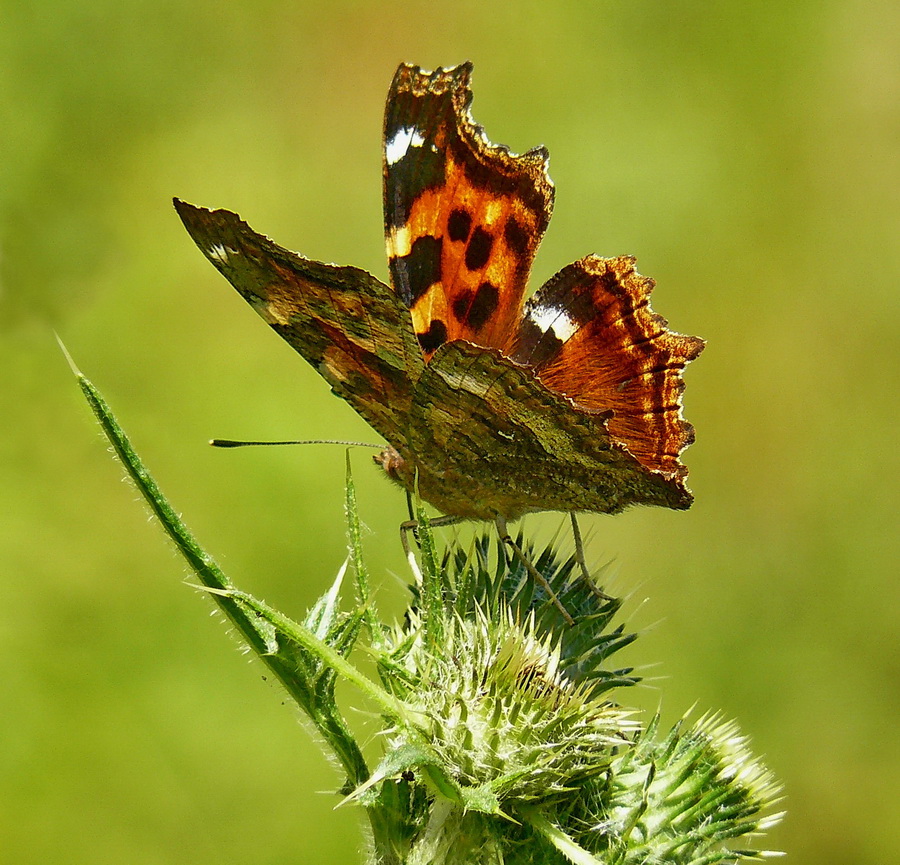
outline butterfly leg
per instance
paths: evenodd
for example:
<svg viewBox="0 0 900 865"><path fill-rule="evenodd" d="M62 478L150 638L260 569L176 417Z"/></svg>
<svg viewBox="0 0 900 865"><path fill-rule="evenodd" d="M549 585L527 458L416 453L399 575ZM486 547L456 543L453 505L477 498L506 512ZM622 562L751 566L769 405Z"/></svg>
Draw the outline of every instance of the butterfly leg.
<svg viewBox="0 0 900 865"><path fill-rule="evenodd" d="M499 515L495 519L495 521L499 536L504 545L508 546L519 560L525 567L529 574L544 590L570 626L575 624L574 620L565 608L545 578L525 555L509 534L505 518Z"/></svg>
<svg viewBox="0 0 900 865"><path fill-rule="evenodd" d="M407 489L406 494L406 500L409 519L400 524L401 541L404 553L408 560L410 554L409 535L411 531L418 547L418 522L415 515L411 493Z"/></svg>
<svg viewBox="0 0 900 865"><path fill-rule="evenodd" d="M582 537L578 523L576 514L574 511L570 513L575 549L575 557L582 573L582 577L596 597L602 600L613 600L610 596L601 591L596 585L587 567L584 552Z"/></svg>
<svg viewBox="0 0 900 865"><path fill-rule="evenodd" d="M411 548L409 542L409 535L411 532L418 546L418 535L419 521L412 518L400 524L401 541L405 556L409 558L411 552ZM444 527L456 524L463 521L463 519L455 516L443 515L428 521L429 527ZM412 507L410 503L410 511L412 514Z"/></svg>

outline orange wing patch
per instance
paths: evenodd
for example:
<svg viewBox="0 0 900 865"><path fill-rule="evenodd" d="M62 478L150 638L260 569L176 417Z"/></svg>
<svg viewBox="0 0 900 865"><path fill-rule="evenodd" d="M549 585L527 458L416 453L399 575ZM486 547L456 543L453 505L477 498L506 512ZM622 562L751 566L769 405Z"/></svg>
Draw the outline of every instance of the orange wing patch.
<svg viewBox="0 0 900 865"><path fill-rule="evenodd" d="M539 379L550 388L566 395L581 406L608 414L607 427L612 438L625 446L644 467L671 477L682 478L688 473L678 457L694 439L693 427L681 417L682 372L687 363L699 355L705 344L701 339L669 332L666 320L651 311L648 300L655 283L635 270L635 259L629 255L608 259L590 256L563 269L544 286L527 305L521 327L509 351L514 358L533 367Z"/></svg>
<svg viewBox="0 0 900 865"><path fill-rule="evenodd" d="M414 328L418 335L428 333L437 321L444 324L443 341L465 339L483 346L500 347L521 316L528 271L533 257L530 240L537 232L536 217L511 195L496 196L478 188L466 177L465 169L450 159L447 164L448 186L454 187L452 196L439 191L424 193L415 203L403 233L404 238L434 237L439 239L440 279L415 301L411 309ZM393 254L404 254L398 243ZM425 345L426 354L433 353L433 347Z"/></svg>
<svg viewBox="0 0 900 865"><path fill-rule="evenodd" d="M529 270L552 210L553 188L546 171L547 153L541 147L519 156L489 142L470 116L471 91L468 86L469 64L428 74L404 65L398 70L388 101L385 123L385 212L386 242L395 290L410 307L414 329L427 360L442 343L461 338L485 347L501 347L519 322Z"/></svg>

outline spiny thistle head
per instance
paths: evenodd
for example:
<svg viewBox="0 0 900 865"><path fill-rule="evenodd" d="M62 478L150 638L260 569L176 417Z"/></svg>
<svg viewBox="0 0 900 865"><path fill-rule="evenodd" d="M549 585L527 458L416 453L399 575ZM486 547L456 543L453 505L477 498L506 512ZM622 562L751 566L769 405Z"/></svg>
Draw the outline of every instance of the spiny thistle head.
<svg viewBox="0 0 900 865"><path fill-rule="evenodd" d="M419 655L420 683L405 696L412 713L426 720L419 726L446 771L462 788L486 786L495 795L504 814L512 803L549 799L592 776L600 774L608 767L614 749L638 728L628 713L611 703L591 695L588 687L572 681L560 668L561 647L552 635L538 636L533 615L520 622L508 607L501 616L490 619L480 612L466 619L455 614L447 621L441 651Z"/></svg>
<svg viewBox="0 0 900 865"><path fill-rule="evenodd" d="M428 530L423 531L422 568L412 589L415 599L403 625L394 629L380 656L383 680L399 700L377 778L382 783L382 801L405 801L411 844L404 861L428 863L596 863L628 865L651 862L696 865L758 857L753 850L736 850L727 842L771 826L781 815L763 816L779 793L769 773L753 760L735 726L707 716L689 728L684 722L660 739L658 718L645 727L608 696L616 686L635 684L629 669L610 669L608 658L634 638L610 623L621 602L597 594L573 569L572 561L560 561L552 549L528 552L555 594L577 615L574 627L562 622L558 609L498 547L494 564L489 566L489 540L482 537L466 555L457 547L439 563L430 553Z"/></svg>
<svg viewBox="0 0 900 865"><path fill-rule="evenodd" d="M583 827L573 835L587 848L602 854L602 860L610 865L634 865L650 862L696 865L700 863L729 862L768 855L759 851L728 849L727 842L737 837L757 835L778 822L783 815L775 812L760 817L777 802L781 790L771 774L752 755L734 723L724 721L717 715L706 715L690 727L682 720L662 739L657 737L659 721L658 715L629 746L617 753L602 784L593 788L570 814L570 827Z"/></svg>

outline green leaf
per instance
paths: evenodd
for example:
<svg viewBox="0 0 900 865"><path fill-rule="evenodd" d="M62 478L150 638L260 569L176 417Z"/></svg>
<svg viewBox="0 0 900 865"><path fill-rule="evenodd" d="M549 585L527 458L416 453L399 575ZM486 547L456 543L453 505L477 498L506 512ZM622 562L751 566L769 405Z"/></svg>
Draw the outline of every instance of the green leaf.
<svg viewBox="0 0 900 865"><path fill-rule="evenodd" d="M377 648L382 642L381 627L371 593L369 576L362 550L361 532L358 514L355 486L353 482L349 447L345 455L346 467L345 511L347 522L348 547L355 574L358 601L364 612L365 621L373 647Z"/></svg>
<svg viewBox="0 0 900 865"><path fill-rule="evenodd" d="M348 650L354 639L352 619L328 625L323 639L308 628L292 621L251 596L236 589L211 556L202 549L173 509L140 459L105 401L90 381L72 364L78 383L108 440L137 488L194 573L248 644L281 682L292 697L307 711L347 772L351 783L362 783L369 773L360 748L350 734L333 700L329 706L321 697L331 693L331 686L321 687L322 664L348 678L384 708L395 708L396 700L346 661L343 653ZM321 603L314 617L319 631L328 613L334 614L334 599ZM330 637L335 645L327 644Z"/></svg>
<svg viewBox="0 0 900 865"><path fill-rule="evenodd" d="M577 843L568 835L536 809L531 809L526 812L525 818L529 824L567 858L576 865L608 865L603 860L596 857Z"/></svg>

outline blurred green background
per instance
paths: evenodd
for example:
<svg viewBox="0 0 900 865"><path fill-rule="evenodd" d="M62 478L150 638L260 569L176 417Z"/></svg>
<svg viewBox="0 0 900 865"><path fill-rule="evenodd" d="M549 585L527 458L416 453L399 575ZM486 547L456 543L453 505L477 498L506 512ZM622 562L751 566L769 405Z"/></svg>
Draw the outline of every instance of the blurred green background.
<svg viewBox="0 0 900 865"><path fill-rule="evenodd" d="M381 227L380 128L385 90L399 61L432 67L474 60L474 115L492 138L520 151L541 142L549 146L558 206L535 267L534 286L583 254L638 254L640 271L657 279L654 306L677 330L706 337L710 347L687 374L686 413L699 432L686 457L698 503L687 514L648 509L583 519L593 561L614 560L615 590L630 594L631 623L646 631L627 656L652 682L625 696L672 722L694 704L735 717L786 786L788 819L764 841L798 865L897 861L898 720L897 459L900 9L884 2L563 2L551 3L193 2L132 0L0 4L0 586L0 694L0 861L20 863L360 862L359 818L351 806L334 812L337 777L279 693L245 657L207 601L182 583L185 572L102 442L52 336L54 328L109 400L168 496L239 584L296 615L322 590L344 558L342 448L217 452L204 444L210 436L373 438L365 424L257 317L194 248L169 204L171 196L239 211L258 230L314 258L361 266L386 279ZM370 559L387 609L401 610L404 567L396 530L405 505L358 451L354 458ZM548 540L562 519L551 514L528 519L528 528Z"/></svg>

